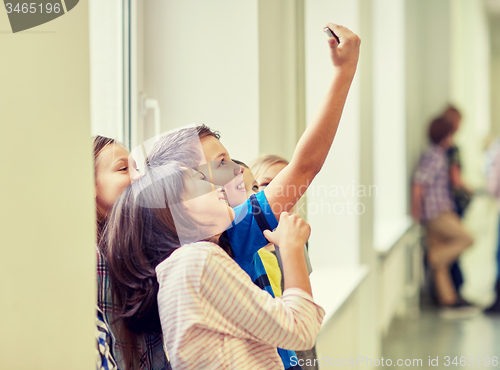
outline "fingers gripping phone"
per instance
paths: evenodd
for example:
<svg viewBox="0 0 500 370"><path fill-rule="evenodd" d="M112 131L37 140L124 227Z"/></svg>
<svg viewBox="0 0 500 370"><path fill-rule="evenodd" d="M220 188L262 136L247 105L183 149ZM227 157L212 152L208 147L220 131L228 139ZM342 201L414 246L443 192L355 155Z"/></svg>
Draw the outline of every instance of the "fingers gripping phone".
<svg viewBox="0 0 500 370"><path fill-rule="evenodd" d="M327 26L324 30L324 31L330 38L333 37L335 38L338 44L340 44L340 41L337 35L328 27Z"/></svg>

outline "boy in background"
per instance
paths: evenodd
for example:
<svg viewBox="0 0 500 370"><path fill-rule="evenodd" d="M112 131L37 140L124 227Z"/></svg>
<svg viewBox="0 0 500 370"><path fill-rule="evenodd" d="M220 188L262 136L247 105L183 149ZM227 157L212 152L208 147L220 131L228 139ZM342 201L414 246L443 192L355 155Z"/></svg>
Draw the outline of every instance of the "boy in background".
<svg viewBox="0 0 500 370"><path fill-rule="evenodd" d="M425 227L428 248L427 252L428 262L434 273L434 279L439 305L444 309L443 313L455 311L465 311L470 308L470 304L462 299L455 290L450 273L451 264L456 261L462 252L473 244L473 240L464 229L460 219L455 211L455 207L450 192L449 167L446 151L452 144L452 138L456 125L442 117L432 120L429 131L430 145L423 154L413 179L412 194L412 216Z"/></svg>

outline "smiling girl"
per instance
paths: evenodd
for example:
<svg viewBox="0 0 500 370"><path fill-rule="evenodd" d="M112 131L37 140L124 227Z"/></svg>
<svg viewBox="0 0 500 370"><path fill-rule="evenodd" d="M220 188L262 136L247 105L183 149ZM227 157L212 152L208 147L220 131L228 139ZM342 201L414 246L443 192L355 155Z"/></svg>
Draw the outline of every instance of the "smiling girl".
<svg viewBox="0 0 500 370"><path fill-rule="evenodd" d="M137 165L127 150L113 139L97 135L93 140L93 148L95 179L96 218L97 223L96 234L99 243L111 208L124 189L141 176L137 169ZM162 336L157 334L139 336L129 335L137 352L142 360L139 367L140 370L166 370L170 369L163 347ZM107 265L101 252L97 249L96 253L97 263L97 306L103 321L111 327L111 336L122 329L113 324L116 307L113 306L109 286L109 279ZM116 360L120 369L124 369L128 352L123 343L119 341L115 343L111 339L110 350Z"/></svg>
<svg viewBox="0 0 500 370"><path fill-rule="evenodd" d="M98 238L107 217L109 211L115 201L125 188L140 177L136 163L125 148L116 143L114 139L101 136L96 136L93 142L95 181L95 192L98 232Z"/></svg>
<svg viewBox="0 0 500 370"><path fill-rule="evenodd" d="M166 162L161 166L149 170L146 175L127 188L115 203L102 240L111 275L111 286L121 311L120 317L128 329L137 334L162 332L173 369L284 369L276 347L293 348L311 348L319 331L324 311L313 302L308 275L302 248L310 233L310 227L297 216L283 214L276 232L265 231L265 237L282 247L287 285L282 299L275 299L255 285L221 245L219 236L230 226L235 214L229 206L222 190L214 186L197 167L202 155L202 150L193 143L189 154L184 145L182 160ZM195 128L190 136L188 130L182 131L185 135L198 138ZM195 241L182 244L181 240ZM205 238L196 240L203 234Z"/></svg>

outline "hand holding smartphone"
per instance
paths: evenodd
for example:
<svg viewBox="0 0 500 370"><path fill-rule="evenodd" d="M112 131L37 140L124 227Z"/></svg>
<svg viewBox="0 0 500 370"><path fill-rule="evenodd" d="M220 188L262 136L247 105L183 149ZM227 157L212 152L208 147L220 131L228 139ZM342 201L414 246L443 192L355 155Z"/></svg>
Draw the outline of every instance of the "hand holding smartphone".
<svg viewBox="0 0 500 370"><path fill-rule="evenodd" d="M324 30L324 31L330 38L333 37L335 38L338 44L340 44L340 41L338 37L329 27L325 27Z"/></svg>

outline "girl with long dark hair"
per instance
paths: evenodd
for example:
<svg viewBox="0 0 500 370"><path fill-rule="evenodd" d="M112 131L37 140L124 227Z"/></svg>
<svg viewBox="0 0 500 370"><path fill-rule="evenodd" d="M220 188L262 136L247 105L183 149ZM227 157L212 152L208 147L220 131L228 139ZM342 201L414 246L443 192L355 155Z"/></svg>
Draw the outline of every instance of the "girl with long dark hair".
<svg viewBox="0 0 500 370"><path fill-rule="evenodd" d="M220 234L234 222L234 211L229 207L223 188L216 188L197 167L202 155L197 132L192 130L193 145L183 147L183 154L162 166L149 169L146 175L128 187L119 197L110 213L101 246L105 253L111 276L111 286L117 304L121 309L119 317L130 331L136 333L163 333L165 344L173 369L255 369L284 369L275 347L307 349L313 346L325 312L313 302L307 269L302 248L310 233L310 227L300 218L283 212L278 229L264 232L266 238L281 247L286 285L282 299L275 299L257 287L229 255L220 239ZM133 369L137 362L137 354L129 351L128 369Z"/></svg>
<svg viewBox="0 0 500 370"><path fill-rule="evenodd" d="M128 338L126 346L130 346L129 342L133 342L134 350L140 358L138 369L143 370L166 370L170 369L163 347L162 336L157 334L146 334L138 336L113 321L116 309L113 304L109 287L109 273L104 257L100 251L96 249L97 271L97 306L101 335L108 343L108 352L100 350L102 358L106 352L108 358L106 362L117 362L116 366L123 370L126 366L125 361L126 354L130 352L130 348L124 348L124 341L114 341L116 333ZM102 136L95 136L93 140L93 148L95 187L96 215L96 228L97 242L99 243L112 206L124 189L140 177L136 164L127 149L117 143L114 139ZM105 344L102 340L98 344L98 350Z"/></svg>

